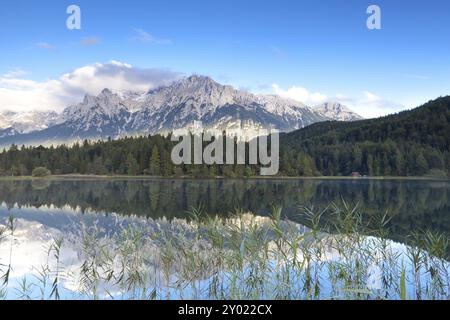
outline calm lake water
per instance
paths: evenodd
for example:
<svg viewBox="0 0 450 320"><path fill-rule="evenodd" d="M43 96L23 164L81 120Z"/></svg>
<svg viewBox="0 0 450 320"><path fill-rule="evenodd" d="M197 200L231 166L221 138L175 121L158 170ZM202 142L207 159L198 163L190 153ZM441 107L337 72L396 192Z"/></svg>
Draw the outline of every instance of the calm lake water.
<svg viewBox="0 0 450 320"><path fill-rule="evenodd" d="M11 215L16 221L16 228L13 242L0 241L0 263L4 264L14 248L12 259L14 280L29 275L32 266L42 265L46 260L45 249L56 237L64 237L72 249L66 248L63 259L66 265L74 265L81 253L74 247L81 242L80 233L82 229L94 227L102 238L112 237L129 224L141 224L188 219L189 215L186 211L194 207L202 206L206 214L227 217L238 208L262 216L267 216L274 205L283 206L283 217L301 224L308 224L300 214L302 205L320 212L332 203L341 204L344 199L350 206L357 206L366 225L370 227L373 217L385 213L392 217L387 226L388 238L399 243L407 243L407 236L416 231L432 230L450 237L450 181L399 180L322 180L300 180L68 180L0 181L0 225L6 226ZM324 227L332 223L332 218L325 215L322 223Z"/></svg>
<svg viewBox="0 0 450 320"><path fill-rule="evenodd" d="M351 206L358 206L364 217L369 218L374 215L387 212L392 219L390 225L393 236L409 234L415 230L433 229L450 235L450 182L442 181L402 180L312 180L118 180L52 181L43 180L27 181L0 181L0 217L8 217L11 209L16 215L28 220L36 220L44 224L57 224L59 220L64 221L64 217L77 211L81 216L83 212L98 213L100 217L113 213L123 216L134 216L158 219L188 218L187 209L202 206L206 214L226 216L238 209L252 212L258 215L268 215L273 205L282 206L284 216L298 222L302 222L299 216L302 205L319 211L334 203L339 204L344 200ZM48 213L52 213L51 218L46 218ZM55 217L54 212L60 212Z"/></svg>

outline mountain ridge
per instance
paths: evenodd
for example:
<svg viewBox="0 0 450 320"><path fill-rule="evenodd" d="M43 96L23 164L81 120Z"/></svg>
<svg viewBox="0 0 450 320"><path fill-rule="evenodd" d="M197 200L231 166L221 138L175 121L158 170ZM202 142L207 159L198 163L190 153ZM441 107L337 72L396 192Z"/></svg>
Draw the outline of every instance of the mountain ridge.
<svg viewBox="0 0 450 320"><path fill-rule="evenodd" d="M299 102L274 95L259 95L236 89L228 85L223 85L206 76L194 75L145 92L129 91L115 93L105 87L97 96L86 94L82 102L65 108L56 120L40 130L6 133L0 137L0 147L15 144L35 145L40 144L44 145L70 143L86 139L93 140L115 139L129 135L146 135L169 132L178 129L187 127L195 121L201 121L205 127L222 130L245 127L255 130L262 128L272 128L284 132L288 132L302 128L314 123L333 119L320 110L316 110Z"/></svg>
<svg viewBox="0 0 450 320"><path fill-rule="evenodd" d="M313 111L314 110L331 119L341 121L354 121L363 120L364 118L359 115L351 110L347 107L338 102L326 102L324 103L313 107Z"/></svg>
<svg viewBox="0 0 450 320"><path fill-rule="evenodd" d="M415 109L380 118L351 122L328 121L314 124L298 130L280 135L280 176L355 176L387 177L396 176L424 176L442 179L450 178L450 96L437 99ZM170 160L173 147L177 144L168 137L160 135L145 136L78 144L72 146L21 148L15 146L0 153L0 175L13 176L31 174L36 167L47 167L53 174L138 175L177 177L250 177L259 174L260 165L189 165L177 166Z"/></svg>

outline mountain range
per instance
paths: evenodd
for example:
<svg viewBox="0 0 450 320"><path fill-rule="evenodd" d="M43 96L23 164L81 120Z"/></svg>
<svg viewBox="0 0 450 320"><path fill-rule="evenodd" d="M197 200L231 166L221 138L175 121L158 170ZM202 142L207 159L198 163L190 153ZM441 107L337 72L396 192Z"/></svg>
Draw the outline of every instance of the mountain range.
<svg viewBox="0 0 450 320"><path fill-rule="evenodd" d="M225 85L220 84L208 77L194 75L146 92L125 91L113 93L110 89L105 89L97 96L86 94L82 102L68 107L59 114L52 112L31 112L22 114L14 112L0 113L0 146L6 147L12 144L21 145L45 145L69 143L86 139L99 140L110 138L114 139L132 135L146 135L169 132L175 129L188 127L195 121L201 121L204 127L218 129L244 128L251 131L261 128L271 128L286 132L294 131L314 123L331 120L348 121L361 120L360 116L338 103L327 103L314 107L307 106L297 101L273 95L257 95Z"/></svg>
<svg viewBox="0 0 450 320"><path fill-rule="evenodd" d="M326 121L310 125L304 128L280 135L279 144L280 165L279 176L380 176L386 177L397 176L426 176L439 179L449 178L450 158L450 96L438 98L414 109L379 118L351 122L335 121ZM216 177L248 177L259 175L260 165L189 165L177 166L170 159L175 143L166 135L149 135L137 137L128 136L124 138L70 146L47 147L43 146L22 149L18 146L11 147L6 151L0 153L0 176L17 176L30 175L37 168L45 168L56 175L63 174L123 175L136 176L142 175L157 176L207 178ZM45 130L60 126L60 124Z"/></svg>
<svg viewBox="0 0 450 320"><path fill-rule="evenodd" d="M36 111L28 112L19 112L7 111L5 112L0 112L0 138L13 135L20 134L24 134L36 131L43 130L57 123L59 116L56 112L52 111L48 112L40 112Z"/></svg>

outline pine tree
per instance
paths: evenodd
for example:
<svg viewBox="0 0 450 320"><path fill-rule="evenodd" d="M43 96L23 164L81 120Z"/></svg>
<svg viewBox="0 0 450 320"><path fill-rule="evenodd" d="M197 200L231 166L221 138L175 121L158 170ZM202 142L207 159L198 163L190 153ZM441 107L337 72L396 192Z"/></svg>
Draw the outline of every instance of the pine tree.
<svg viewBox="0 0 450 320"><path fill-rule="evenodd" d="M405 175L406 173L404 169L404 160L401 152L397 149L395 152L394 161L395 159L395 174L398 175Z"/></svg>
<svg viewBox="0 0 450 320"><path fill-rule="evenodd" d="M428 172L428 164L425 158L422 153L423 152L419 152L416 158L415 165L415 171L417 175L422 175Z"/></svg>
<svg viewBox="0 0 450 320"><path fill-rule="evenodd" d="M127 170L127 174L130 175L138 175L139 173L139 167L137 161L132 154L128 154L126 164Z"/></svg>
<svg viewBox="0 0 450 320"><path fill-rule="evenodd" d="M373 158L371 154L370 153L367 157L367 164L366 164L368 171L369 176L373 176L375 175L374 164Z"/></svg>
<svg viewBox="0 0 450 320"><path fill-rule="evenodd" d="M158 148L155 144L152 149L151 159L150 160L149 171L151 175L160 175L160 157Z"/></svg>

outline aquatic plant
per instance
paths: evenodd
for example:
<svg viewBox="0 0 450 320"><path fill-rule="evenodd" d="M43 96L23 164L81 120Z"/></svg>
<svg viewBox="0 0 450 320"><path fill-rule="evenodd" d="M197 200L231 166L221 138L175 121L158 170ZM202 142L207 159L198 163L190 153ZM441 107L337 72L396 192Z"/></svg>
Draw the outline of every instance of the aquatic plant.
<svg viewBox="0 0 450 320"><path fill-rule="evenodd" d="M0 225L0 241L11 240L11 256L4 261L0 298L33 299L310 299L450 299L449 263L447 258L450 242L446 235L430 231L416 232L404 239L404 245L388 239L390 216L385 212L367 222L359 208L342 201L320 211L300 206L299 216L304 226L283 217L282 207L274 206L269 217L263 217L237 210L226 218L208 215L201 206L187 212L188 219L165 219L141 221L130 219L125 223L118 220L116 227L119 231L113 236L94 226L80 228L80 242L75 242L80 262L71 267L64 265L61 258L67 241L60 238L55 238L47 251L48 264L32 268L33 277L25 277L15 284L10 283L13 253L14 225L12 216L5 225Z"/></svg>

